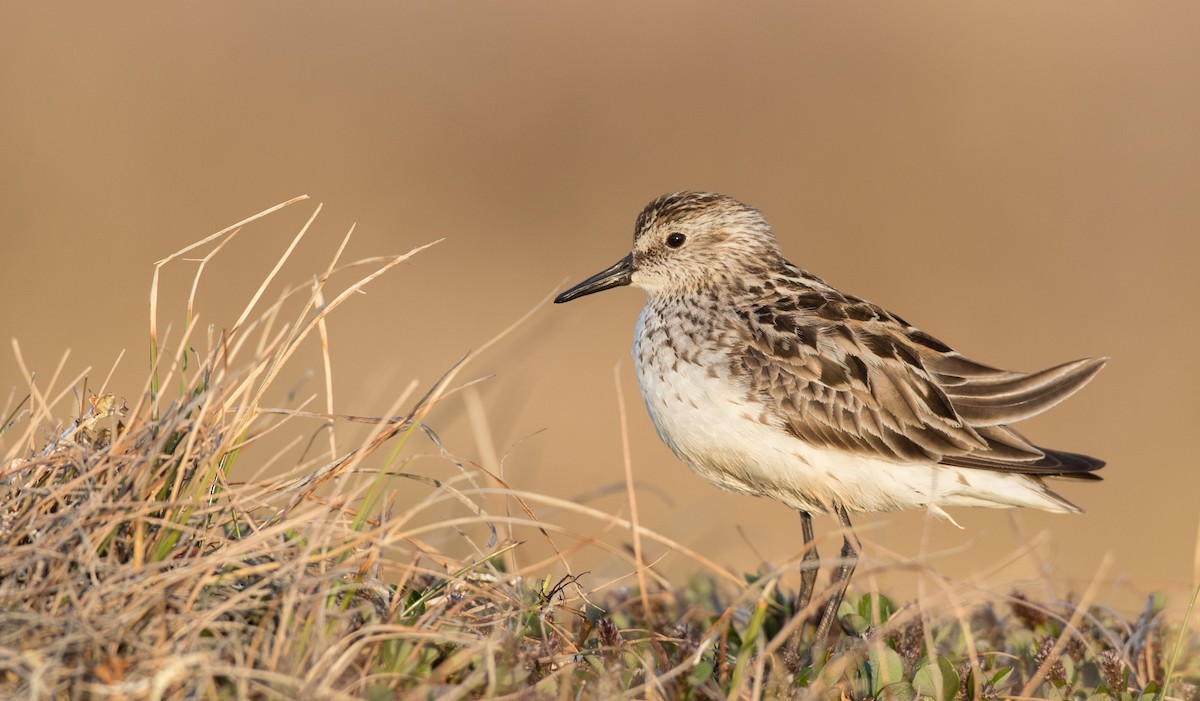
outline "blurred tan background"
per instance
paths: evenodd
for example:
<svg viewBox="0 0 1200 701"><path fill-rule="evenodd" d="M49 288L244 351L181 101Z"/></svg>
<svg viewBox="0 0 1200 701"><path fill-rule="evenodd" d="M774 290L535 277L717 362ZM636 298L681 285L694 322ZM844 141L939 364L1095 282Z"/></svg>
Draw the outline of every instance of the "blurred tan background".
<svg viewBox="0 0 1200 701"><path fill-rule="evenodd" d="M208 322L227 326L317 201L326 207L282 278L300 282L321 269L347 227L358 222L349 258L402 251L436 238L447 239L372 286L331 319L338 411L382 414L412 377L427 385L466 350L477 347L552 291L609 265L627 251L634 218L646 200L684 188L724 191L761 208L772 222L788 257L846 291L876 301L979 360L1026 371L1082 356L1111 355L1111 365L1082 394L1026 426L1038 442L1106 458L1105 482L1060 489L1089 512L1078 517L956 510L965 530L933 523L928 549L956 551L934 562L951 576L969 576L1020 547L1017 532L1054 534L1038 551L1052 574L1080 592L1107 552L1115 557L1104 596L1133 608L1150 587L1180 596L1192 579L1200 510L1196 453L1200 281L1200 4L1088 2L1046 3L482 3L122 5L5 3L0 9L0 326L44 379L70 347L65 375L92 365L95 385L126 348L111 387L136 397L147 374L147 290L153 262L203 236L297 194L314 197L249 229L211 269L197 306ZM643 523L741 571L796 556L799 520L781 506L725 494L692 477L657 440L638 398L628 353L641 293L626 289L538 311L530 323L471 367L466 376L497 375L479 390L495 449L512 484L627 514L613 368L620 361ZM859 518L870 552L915 556L926 517L912 513ZM477 444L462 400L441 405L430 420L455 453L488 463L493 449ZM162 321L179 324L192 266L170 268ZM25 383L6 343L0 361L2 399L23 396ZM289 370L297 383L318 366L315 354ZM667 556L664 571L695 569L686 558ZM1007 574L1031 577L1037 562L1026 558ZM912 576L898 570L893 586L904 591Z"/></svg>

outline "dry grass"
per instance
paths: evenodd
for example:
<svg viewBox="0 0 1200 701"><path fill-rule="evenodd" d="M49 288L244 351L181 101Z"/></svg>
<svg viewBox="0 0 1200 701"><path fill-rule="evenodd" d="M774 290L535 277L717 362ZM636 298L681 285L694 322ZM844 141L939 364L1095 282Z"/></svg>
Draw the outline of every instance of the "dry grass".
<svg viewBox="0 0 1200 701"><path fill-rule="evenodd" d="M739 577L638 524L630 473L630 520L553 497L512 488L497 474L454 457L424 420L432 406L472 383L456 380L467 357L420 397L411 385L384 417L334 416L326 317L364 285L416 253L341 264L349 233L323 273L264 302L279 270L309 227L305 225L231 326L201 332L193 302L207 264L241 229L277 206L160 261L151 292L152 369L144 391L130 407L103 384L94 391L83 378L30 382L27 396L4 412L0 435L6 454L0 473L0 697L47 699L514 697L603 698L1113 698L1158 697L1172 667L1172 698L1191 698L1200 668L1194 634L1163 617L1162 602L1152 597L1143 615L1131 622L1095 604L1094 587L1077 602L1037 602L974 591L926 571L935 591L900 609L878 594L849 597L833 655L799 669L783 647L798 624L811 636L812 621L793 613L780 576L795 573L798 559L753 577ZM305 343L323 349L325 407L270 408L284 369ZM178 342L161 339L157 322L159 272L203 246ZM582 547L603 547L630 565L627 579L597 583L572 576L570 556ZM700 573L688 582L669 582L641 560L642 542L654 541L693 558ZM411 471L418 443L452 467L453 479L438 480ZM549 543L556 556L516 567L513 555L527 535ZM595 521L595 532L574 532L537 516L540 511L566 512ZM430 535L450 532L473 547L467 559L438 550ZM344 270L370 271L335 293L327 287ZM303 457L287 469L271 458L297 448ZM607 531L632 540L632 552L599 536ZM340 447L348 427L362 432L351 450ZM442 519L448 503L460 515ZM284 448L254 451L279 440ZM178 351L204 345L204 353Z"/></svg>

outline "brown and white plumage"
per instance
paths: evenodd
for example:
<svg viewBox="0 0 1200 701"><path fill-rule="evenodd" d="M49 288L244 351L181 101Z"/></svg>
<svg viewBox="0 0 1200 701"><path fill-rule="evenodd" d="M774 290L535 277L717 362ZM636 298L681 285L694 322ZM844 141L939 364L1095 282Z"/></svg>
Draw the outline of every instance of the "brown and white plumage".
<svg viewBox="0 0 1200 701"><path fill-rule="evenodd" d="M1088 456L1036 447L1009 425L1048 409L1084 386L1104 364L1104 359L1079 360L1034 373L1010 372L973 361L879 306L842 293L784 259L769 226L758 210L719 194L683 192L660 197L647 206L636 221L633 252L623 261L563 294L557 302L629 282L646 290L649 300L639 320L634 352L644 399L661 437L692 470L726 489L772 497L803 511L826 511L840 505L853 512L925 507L944 515L943 506L1027 506L1055 511L1078 510L1044 485L1043 477L1097 478L1091 473L1104 463ZM671 235L683 238L677 248L667 243Z"/></svg>
<svg viewBox="0 0 1200 701"><path fill-rule="evenodd" d="M1011 372L972 361L883 308L840 292L784 259L769 225L756 209L721 194L680 192L654 199L637 218L631 254L555 298L559 303L628 283L646 290L648 300L638 320L633 351L643 399L660 437L694 472L722 488L777 500L801 512L806 550L799 609L814 592L816 569L810 513L832 511L849 531L849 512L925 508L948 518L943 506L1029 507L1066 513L1079 509L1046 487L1045 477L1095 479L1102 462L1089 456L1036 447L1010 425L1049 409L1084 386L1104 365L1105 359L1082 359L1033 373ZM837 576L838 588L826 607L815 637L818 646L827 637L859 549L847 532Z"/></svg>
<svg viewBox="0 0 1200 701"><path fill-rule="evenodd" d="M750 387L778 408L785 429L807 443L895 461L917 461L1035 475L1086 476L1103 464L1093 458L1035 447L1008 425L1037 414L1065 399L1089 381L1104 364L1103 358L1078 360L1035 373L1010 372L972 361L878 306L842 294L801 270L788 266L765 281L771 290L732 313L743 323L745 345L732 367L744 375Z"/></svg>

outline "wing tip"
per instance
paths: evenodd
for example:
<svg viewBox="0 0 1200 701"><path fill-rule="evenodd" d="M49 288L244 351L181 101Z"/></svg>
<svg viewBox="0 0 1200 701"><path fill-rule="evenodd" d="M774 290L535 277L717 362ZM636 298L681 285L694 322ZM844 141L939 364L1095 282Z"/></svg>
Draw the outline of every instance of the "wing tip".
<svg viewBox="0 0 1200 701"><path fill-rule="evenodd" d="M1083 358L1073 362L1080 366L1081 370L1079 371L1081 375L1087 375L1089 379L1105 367L1111 358L1108 356L1096 356L1098 357Z"/></svg>
<svg viewBox="0 0 1200 701"><path fill-rule="evenodd" d="M1046 472L1047 476L1062 477L1096 481L1104 479L1095 473L1106 465L1106 461L1084 454L1040 448L1046 456L1045 460L1052 460L1055 464L1051 466L1057 469L1061 469L1061 472Z"/></svg>
<svg viewBox="0 0 1200 701"><path fill-rule="evenodd" d="M1054 378L1054 383L1070 387L1068 396L1084 386L1102 369L1106 366L1110 358L1105 356L1082 358L1064 363L1033 374L1034 375L1042 375Z"/></svg>

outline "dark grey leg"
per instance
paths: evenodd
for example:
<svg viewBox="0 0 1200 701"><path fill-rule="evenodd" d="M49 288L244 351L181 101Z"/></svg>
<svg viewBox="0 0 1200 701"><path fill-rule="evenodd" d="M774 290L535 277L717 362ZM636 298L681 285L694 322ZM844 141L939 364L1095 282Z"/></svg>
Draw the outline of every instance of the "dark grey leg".
<svg viewBox="0 0 1200 701"><path fill-rule="evenodd" d="M819 557L815 544L811 516L808 512L800 512L805 551L802 557L801 572L801 587L795 605L795 610L799 611L807 607L811 600L815 587L819 565Z"/></svg>
<svg viewBox="0 0 1200 701"><path fill-rule="evenodd" d="M811 602L815 589L819 566L819 558L814 539L811 515L802 511L798 513L801 518L803 539L805 548L800 571L801 577L801 585L793 609L798 616ZM805 664L800 656L803 631L803 624L793 632L790 643L790 650L788 659L792 662L793 671L797 671Z"/></svg>
<svg viewBox="0 0 1200 701"><path fill-rule="evenodd" d="M823 613L814 640L813 649L824 647L851 577L857 563L861 546L854 532L845 507L837 505L835 511L845 531L843 547L841 551L842 562L838 567L834 584L835 592L828 602Z"/></svg>

